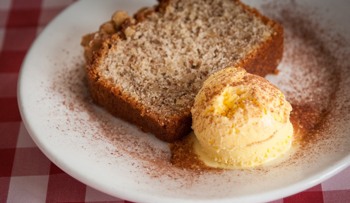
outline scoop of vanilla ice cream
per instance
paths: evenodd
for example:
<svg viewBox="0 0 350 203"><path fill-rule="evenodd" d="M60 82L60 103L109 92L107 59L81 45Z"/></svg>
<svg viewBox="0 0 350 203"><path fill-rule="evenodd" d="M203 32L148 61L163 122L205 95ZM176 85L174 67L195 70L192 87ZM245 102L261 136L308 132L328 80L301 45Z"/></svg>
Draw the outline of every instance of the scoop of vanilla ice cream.
<svg viewBox="0 0 350 203"><path fill-rule="evenodd" d="M204 82L203 86L197 95L191 112L193 121L192 127L197 138L198 142L195 143L195 151L201 160L210 166L222 168L245 168L260 165L277 157L289 150L292 144L293 132L293 127L289 119L292 108L281 91L262 77L247 73L244 69L230 67L214 73Z"/></svg>

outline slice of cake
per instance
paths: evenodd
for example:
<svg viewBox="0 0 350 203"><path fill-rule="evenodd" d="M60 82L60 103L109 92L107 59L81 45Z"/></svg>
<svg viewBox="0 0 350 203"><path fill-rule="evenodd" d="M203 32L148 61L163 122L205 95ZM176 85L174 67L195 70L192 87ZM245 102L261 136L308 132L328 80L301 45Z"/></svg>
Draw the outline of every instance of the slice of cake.
<svg viewBox="0 0 350 203"><path fill-rule="evenodd" d="M205 80L210 74L229 66L239 66L245 68L248 72L264 76L275 71L283 53L283 29L279 24L263 16L256 10L249 7L238 1L228 0L161 0L158 5L153 8L143 8L132 17L127 16L125 12L116 12L110 21L103 24L98 32L90 34L84 37L82 43L84 47L87 64L87 73L89 90L94 101L116 116L135 124L145 131L153 133L159 139L170 142L176 140L189 133L191 129L191 109L196 95Z"/></svg>

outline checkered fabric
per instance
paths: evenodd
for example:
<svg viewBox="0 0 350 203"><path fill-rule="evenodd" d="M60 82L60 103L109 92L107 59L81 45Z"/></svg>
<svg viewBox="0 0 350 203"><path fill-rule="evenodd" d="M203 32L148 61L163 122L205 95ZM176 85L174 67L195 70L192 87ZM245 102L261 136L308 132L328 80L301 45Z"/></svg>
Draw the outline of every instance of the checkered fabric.
<svg viewBox="0 0 350 203"><path fill-rule="evenodd" d="M35 38L50 20L62 10L73 2L72 0L0 0L0 203L3 202L127 202L127 201L107 195L81 183L68 175L48 160L36 146L31 139L22 123L17 104L16 92L18 75L19 70L25 55L28 49ZM293 202L300 203L321 202L338 203L350 202L350 168L348 168L336 176L312 188L290 197L274 201L273 203L291 203Z"/></svg>

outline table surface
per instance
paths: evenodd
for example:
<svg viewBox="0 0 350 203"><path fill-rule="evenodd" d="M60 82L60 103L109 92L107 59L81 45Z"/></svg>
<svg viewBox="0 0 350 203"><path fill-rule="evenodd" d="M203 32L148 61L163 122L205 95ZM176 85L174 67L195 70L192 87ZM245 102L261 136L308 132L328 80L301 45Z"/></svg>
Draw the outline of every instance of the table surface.
<svg viewBox="0 0 350 203"><path fill-rule="evenodd" d="M85 185L71 177L48 160L42 152L38 149L26 130L21 120L17 104L17 95L16 97L18 74L23 60L31 44L36 37L42 30L56 15L73 2L72 0L0 0L0 141L0 202L43 202L47 201L52 202L129 202L125 200L110 196ZM307 202L327 202L332 203L339 202L350 202L350 167L328 180L314 187L295 195L274 201L274 203L281 202L296 202L300 203Z"/></svg>

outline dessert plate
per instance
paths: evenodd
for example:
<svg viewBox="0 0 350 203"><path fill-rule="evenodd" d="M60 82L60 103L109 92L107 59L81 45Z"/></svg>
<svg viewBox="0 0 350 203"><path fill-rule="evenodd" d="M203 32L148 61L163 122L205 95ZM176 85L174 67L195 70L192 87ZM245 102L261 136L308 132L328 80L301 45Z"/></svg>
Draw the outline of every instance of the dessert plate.
<svg viewBox="0 0 350 203"><path fill-rule="evenodd" d="M107 21L115 10L126 10L131 14L143 6L155 5L155 1L146 0L94 1L77 1L51 22L35 41L27 55L20 73L18 94L20 111L26 128L37 145L50 160L70 175L82 182L105 193L121 198L138 202L244 202L269 201L297 193L323 181L350 165L350 99L350 75L348 58L350 29L348 22L349 16L346 8L350 6L348 1L311 0L302 2L289 1L279 2L267 1L259 2L250 0L246 2L259 9L267 15L281 22L286 30L285 52L283 60L279 67L280 74L267 77L284 91L296 109L305 113L301 119L311 122L313 117L308 115L321 110L322 119L302 145L278 163L248 170L208 171L195 171L180 169L170 164L170 153L168 145L156 139L152 135L143 133L133 126L112 116L91 102L85 85L83 51L79 44L82 36L97 29L102 22ZM324 30L317 35L311 31Z"/></svg>

